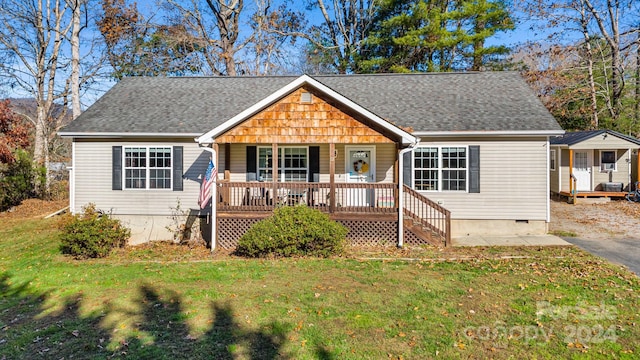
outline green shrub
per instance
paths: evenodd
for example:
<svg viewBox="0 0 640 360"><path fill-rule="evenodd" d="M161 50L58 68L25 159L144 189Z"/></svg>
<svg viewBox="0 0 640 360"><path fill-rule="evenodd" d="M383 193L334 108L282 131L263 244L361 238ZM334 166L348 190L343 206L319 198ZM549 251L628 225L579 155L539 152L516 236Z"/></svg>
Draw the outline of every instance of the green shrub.
<svg viewBox="0 0 640 360"><path fill-rule="evenodd" d="M20 204L24 200L36 196L36 187L44 185L45 173L44 168L35 166L29 154L23 150L17 150L15 154L15 161L5 165L0 175L0 212Z"/></svg>
<svg viewBox="0 0 640 360"><path fill-rule="evenodd" d="M317 210L302 206L277 208L271 217L260 221L253 225L241 238L235 252L237 255L251 257L274 257L311 256L326 257L342 253L348 229L336 222L331 220L327 215Z"/></svg>
<svg viewBox="0 0 640 360"><path fill-rule="evenodd" d="M62 224L61 244L60 249L63 254L71 255L78 259L97 258L107 257L113 248L123 247L130 235L130 230L123 226L120 221L97 211L94 204L90 204L83 209L83 213L68 217Z"/></svg>

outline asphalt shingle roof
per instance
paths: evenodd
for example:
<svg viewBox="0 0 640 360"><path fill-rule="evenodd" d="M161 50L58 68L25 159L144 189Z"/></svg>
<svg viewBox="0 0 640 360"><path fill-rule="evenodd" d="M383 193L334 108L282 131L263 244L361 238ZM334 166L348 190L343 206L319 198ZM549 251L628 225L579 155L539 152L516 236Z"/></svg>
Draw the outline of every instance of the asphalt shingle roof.
<svg viewBox="0 0 640 360"><path fill-rule="evenodd" d="M329 75L312 77L321 83L384 119L402 127L410 127L415 131L433 132L454 131L536 131L561 130L560 127L519 74L515 72L482 72L478 73L387 74L379 75ZM61 132L77 134L103 133L157 134L202 134L216 127L296 79L296 75L277 77L139 77L123 79Z"/></svg>

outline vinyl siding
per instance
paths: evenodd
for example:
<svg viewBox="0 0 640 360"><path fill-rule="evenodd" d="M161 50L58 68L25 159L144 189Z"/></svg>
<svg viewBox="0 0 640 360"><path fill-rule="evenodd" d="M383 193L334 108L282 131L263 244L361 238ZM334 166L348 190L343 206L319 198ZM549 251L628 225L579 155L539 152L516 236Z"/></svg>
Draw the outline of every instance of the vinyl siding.
<svg viewBox="0 0 640 360"><path fill-rule="evenodd" d="M602 190L598 185L604 182L612 182L623 183L625 191L630 183L634 182L633 178L629 180L629 173L630 169L629 165L630 151L623 149L617 149L616 153L617 155L617 171L612 172L610 176L608 171L602 172L600 169L600 150L587 149L592 152L593 158L591 181L593 190ZM560 186L562 191L569 192L569 178L570 174L569 161L569 149L561 149L561 173ZM634 159L631 155L631 170L633 170ZM575 150L585 150L583 149L571 148ZM630 143L625 141L626 145Z"/></svg>
<svg viewBox="0 0 640 360"><path fill-rule="evenodd" d="M433 139L423 139L421 145L428 146L432 145L441 146L461 146L480 145L480 193L472 193L453 191L431 192L425 191L420 193L439 203L451 211L452 219L465 220L546 220L548 192L547 183L547 155L546 138L530 139L526 138L515 140L497 138L492 140L478 138L462 140L458 139L445 140Z"/></svg>
<svg viewBox="0 0 640 360"><path fill-rule="evenodd" d="M561 149L554 147L550 149L555 151L555 170L551 170L551 165L549 165L550 183L550 191L557 193L560 191L560 182L559 184L561 171L560 169ZM550 157L551 159L551 154Z"/></svg>
<svg viewBox="0 0 640 360"><path fill-rule="evenodd" d="M605 137L602 135L595 136L589 139L580 142L576 144L571 145L571 149L580 149L584 150L589 149L632 149L636 149L640 147L633 143L610 134Z"/></svg>
<svg viewBox="0 0 640 360"><path fill-rule="evenodd" d="M592 186L600 190L598 185L604 182L610 182L623 183L626 188L630 181L629 177L630 173L630 152L627 150L616 150L616 171L612 171L610 175L608 171L601 171L601 157L600 150L594 150L594 164L592 173L593 175L593 182Z"/></svg>
<svg viewBox="0 0 640 360"><path fill-rule="evenodd" d="M200 185L200 179L206 168L210 154L200 149L193 139L184 140L176 139L168 141L101 141L75 140L75 190L74 203L76 211L80 211L82 207L89 203L95 203L97 208L115 215L171 215L179 200L181 209L199 209L197 202ZM184 146L183 166L184 172L183 179L184 191L173 191L169 189L147 190L112 190L112 146L151 146Z"/></svg>

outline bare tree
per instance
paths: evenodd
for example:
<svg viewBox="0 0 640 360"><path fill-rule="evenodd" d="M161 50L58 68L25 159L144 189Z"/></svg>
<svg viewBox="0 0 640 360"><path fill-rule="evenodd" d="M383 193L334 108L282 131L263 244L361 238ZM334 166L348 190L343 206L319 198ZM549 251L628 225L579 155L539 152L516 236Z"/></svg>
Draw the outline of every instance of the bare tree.
<svg viewBox="0 0 640 360"><path fill-rule="evenodd" d="M309 0L309 6L317 8L322 15L323 23L320 25L312 26L307 33L300 33L296 34L309 40L313 47L312 52L316 56L331 60L331 64L335 71L342 74L357 71L358 67L355 57L360 54L366 37L371 26L375 12L375 6L381 0Z"/></svg>
<svg viewBox="0 0 640 360"><path fill-rule="evenodd" d="M0 37L1 51L5 52L11 61L0 65L0 69L2 76L10 78L13 85L19 87L35 99L37 106L37 115L31 120L35 126L34 158L37 163L46 165L49 159L48 144L52 106L54 102L65 97L68 89L60 79L65 74L58 71L66 65L61 57L62 45L65 37L72 25L67 15L68 4L59 0L27 2L16 0L1 0L0 5L0 20L3 25L0 29Z"/></svg>
<svg viewBox="0 0 640 360"><path fill-rule="evenodd" d="M82 12L87 0L48 0L42 1L0 0L0 58L5 59L0 64L0 77L5 85L11 86L15 95L31 98L35 103L35 112L25 111L20 114L31 122L34 128L34 161L47 167L50 155L50 147L56 136L57 131L71 119L67 114L68 99L70 95L74 116L79 115L81 108L80 99L82 86L88 82L97 70L99 63L93 63L82 72L82 58L80 48L80 32L89 22L86 8ZM82 51L85 56L93 51L91 46Z"/></svg>
<svg viewBox="0 0 640 360"><path fill-rule="evenodd" d="M243 65L237 54L243 50L252 39L252 36L241 38L240 33L241 16L243 15L244 0L207 0L203 2L199 0L191 0L187 2L178 0L167 0L166 9L173 14L173 22L183 24L189 33L198 40L203 49L202 53L204 60L201 65L201 73L206 74L236 76Z"/></svg>
<svg viewBox="0 0 640 360"><path fill-rule="evenodd" d="M80 33L82 29L81 20L82 13L81 11L81 7L84 0L66 0L69 6L72 10L72 25L70 41L72 54L71 61L71 77L70 82L72 105L72 118L75 119L81 114L80 97Z"/></svg>
<svg viewBox="0 0 640 360"><path fill-rule="evenodd" d="M601 125L602 116L606 116L609 126L615 125L624 112L623 98L628 95L625 91L625 79L630 75L625 73L625 56L630 55L629 51L638 40L634 34L638 31L637 26L625 21L629 18L633 19L632 8L635 1L629 0L570 0L564 1L542 0L521 0L516 2L524 12L534 19L545 19L541 23L546 24L547 29L554 31L550 37L555 43L559 43L563 40L557 37L558 34L580 34L582 38L583 54L586 65L590 94L591 119L592 127L596 128ZM598 82L596 71L603 75ZM601 44L606 44L606 49L599 48ZM596 61L595 56L599 54L600 58ZM596 64L600 65L601 69L596 69Z"/></svg>
<svg viewBox="0 0 640 360"><path fill-rule="evenodd" d="M265 75L279 73L286 73L291 66L287 61L293 57L287 50L287 44L294 45L297 37L285 35L300 30L306 23L303 16L300 12L291 9L287 1L281 3L275 8L272 0L255 0L256 9L251 18L250 24L253 31L252 40L248 45L247 64L247 72L254 75Z"/></svg>

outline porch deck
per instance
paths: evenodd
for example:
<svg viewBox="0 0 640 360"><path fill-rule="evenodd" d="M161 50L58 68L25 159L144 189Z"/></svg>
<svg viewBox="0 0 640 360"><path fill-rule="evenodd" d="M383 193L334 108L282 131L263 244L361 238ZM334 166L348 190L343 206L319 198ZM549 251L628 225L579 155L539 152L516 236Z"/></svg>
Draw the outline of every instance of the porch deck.
<svg viewBox="0 0 640 360"><path fill-rule="evenodd" d="M330 218L340 222L350 229L348 237L353 244L362 245L395 243L398 239L399 221L399 192L397 183L354 183L276 182L239 182L219 181L217 185L218 193L216 206L220 243L224 247L233 248L240 237L255 222L269 216L277 207L301 205L312 207L328 214ZM411 245L429 243L439 246L450 244L450 211L404 185L403 211L405 243Z"/></svg>
<svg viewBox="0 0 640 360"><path fill-rule="evenodd" d="M609 198L624 198L629 192L620 192L598 191L578 191L575 193L575 197L584 198L602 197ZM567 191L561 191L558 195L570 198L574 196L573 194Z"/></svg>

